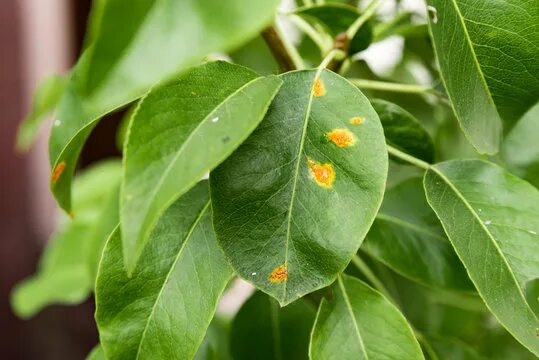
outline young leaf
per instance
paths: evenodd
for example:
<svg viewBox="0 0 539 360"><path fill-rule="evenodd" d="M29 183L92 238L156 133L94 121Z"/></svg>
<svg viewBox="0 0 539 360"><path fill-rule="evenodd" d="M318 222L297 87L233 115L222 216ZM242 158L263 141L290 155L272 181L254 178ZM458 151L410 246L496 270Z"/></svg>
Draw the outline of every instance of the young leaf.
<svg viewBox="0 0 539 360"><path fill-rule="evenodd" d="M444 233L435 215L426 202L421 179L416 177L405 181L386 192L382 206L373 224L361 249L395 271L404 276L427 286L439 288L466 291L473 291L473 286L470 282L465 270Z"/></svg>
<svg viewBox="0 0 539 360"><path fill-rule="evenodd" d="M308 293L332 283L339 272L343 270L357 250L373 220L381 202L387 174L387 151L380 122L376 113L358 89L341 77L327 70L307 70L287 73L281 76L284 83L274 100L263 122L232 156L210 174L214 224L219 243L238 274L278 300L283 306Z"/></svg>
<svg viewBox="0 0 539 360"><path fill-rule="evenodd" d="M283 308L272 298L261 292L257 292L250 297L237 314L232 324L231 333L231 352L234 360L248 360L255 359L259 360L288 359L308 359L309 335L315 319L315 308L305 300L301 299Z"/></svg>
<svg viewBox="0 0 539 360"><path fill-rule="evenodd" d="M536 140L539 133L539 103L527 112L507 136L503 144L501 155L505 162L508 168L511 172L528 181L539 189L539 142Z"/></svg>
<svg viewBox="0 0 539 360"><path fill-rule="evenodd" d="M108 358L115 359L183 359L192 358L203 339L215 311L220 296L231 276L232 272L217 245L211 223L211 211L207 181L203 181L183 196L164 213L151 235L140 260L131 277L127 276L124 266L121 237L119 229L109 239L104 251L96 284L96 319L100 333L101 343Z"/></svg>
<svg viewBox="0 0 539 360"><path fill-rule="evenodd" d="M89 134L102 116L139 98L156 84L168 79L186 68L195 64L209 53L228 50L237 46L249 39L274 18L278 0L255 2L248 0L184 0L180 1L150 0L140 0L135 3L127 0L97 2L102 8L95 12L96 20L92 22L92 37L96 39L87 49L77 64L58 108L56 125L51 134L49 152L52 169L51 189L60 206L68 212L71 208L71 180L81 148Z"/></svg>
<svg viewBox="0 0 539 360"><path fill-rule="evenodd" d="M259 77L248 69L223 62L206 63L191 69L176 80L151 92L143 99L131 121L125 151L125 171L122 189L121 222L124 255L128 271L132 270L143 248L149 233L162 212L175 200L200 180L203 175L223 161L255 128L264 116L282 82L277 76Z"/></svg>
<svg viewBox="0 0 539 360"><path fill-rule="evenodd" d="M373 99L371 103L378 114L383 127L387 143L392 146L415 157L419 158L427 162L432 163L434 156L434 146L431 137L421 123L411 114L399 106L390 102L379 99Z"/></svg>
<svg viewBox="0 0 539 360"><path fill-rule="evenodd" d="M105 241L119 221L118 206L118 191L121 173L121 164L116 161L107 161L99 164L85 171L76 179L74 189L74 219L64 219L56 233L54 234L41 258L37 274L25 280L16 286L12 295L12 303L15 313L19 316L27 318L32 316L46 306L52 304L75 304L85 300L92 291L98 262Z"/></svg>
<svg viewBox="0 0 539 360"><path fill-rule="evenodd" d="M504 0L491 2L483 1L478 3L468 0L427 0L431 12L430 29L443 80L458 119L469 140L480 153L495 154L499 149L502 132L502 118L508 130L520 116L536 102L539 91L539 45L539 32L536 28L539 18L539 5L536 1Z"/></svg>
<svg viewBox="0 0 539 360"><path fill-rule="evenodd" d="M445 162L432 167L425 173L424 184L428 202L440 219L445 230L483 300L497 318L520 342L537 355L539 354L539 339L536 333L539 322L525 298L525 290L527 283L539 276L539 190L522 180L506 172L494 164L477 160Z"/></svg>
<svg viewBox="0 0 539 360"><path fill-rule="evenodd" d="M314 327L312 332L309 352L311 360L324 359L392 359L413 360L424 359L421 349L414 336L412 330L404 317L396 307L381 294L355 278L345 275L341 275L332 287L334 299L328 301L324 298L320 305Z"/></svg>
<svg viewBox="0 0 539 360"><path fill-rule="evenodd" d="M34 141L43 122L54 108L57 104L64 90L67 80L65 77L58 75L53 75L48 77L40 83L33 96L32 110L23 121L20 125L17 135L16 145L18 150L25 151L29 149Z"/></svg>
<svg viewBox="0 0 539 360"><path fill-rule="evenodd" d="M319 24L327 28L329 34L335 37L340 34L345 32L354 22L360 15L358 9L346 4L325 4L306 7L301 8L295 11L296 14L303 17L308 21ZM354 54L366 49L370 45L372 38L372 29L370 22L366 22L360 29L350 42L349 54Z"/></svg>

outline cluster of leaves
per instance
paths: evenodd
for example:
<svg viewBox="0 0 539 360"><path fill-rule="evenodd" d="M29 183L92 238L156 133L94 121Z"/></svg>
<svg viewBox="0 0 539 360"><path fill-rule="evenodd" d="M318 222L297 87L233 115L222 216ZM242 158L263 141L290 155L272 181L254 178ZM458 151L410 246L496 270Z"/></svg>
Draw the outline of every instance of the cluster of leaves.
<svg viewBox="0 0 539 360"><path fill-rule="evenodd" d="M66 214L43 257L38 274L17 286L12 305L20 316L31 316L50 303L78 303L95 290L100 345L88 357L92 359L276 359L526 359L539 355L539 147L535 138L539 129L539 40L539 3L535 1L500 0L493 3L462 0L427 0L428 15L409 12L399 6L384 21L375 14L383 1L373 0L363 9L340 2L306 1L304 5L281 15L299 30L300 41L294 46L274 23L279 1L223 0L141 1L96 1L89 24L87 47L68 79L53 77L36 94L35 107L21 129L19 146L28 147L42 118L53 108L57 108L50 137L51 190ZM123 144L123 163L105 162L81 173L71 186L81 148L102 116L121 108L130 108ZM364 49L393 35L405 40L401 59L387 74L374 73L362 57ZM215 314L218 302L234 277L242 277L258 289L231 320ZM229 62L208 60L216 51L228 55Z"/></svg>

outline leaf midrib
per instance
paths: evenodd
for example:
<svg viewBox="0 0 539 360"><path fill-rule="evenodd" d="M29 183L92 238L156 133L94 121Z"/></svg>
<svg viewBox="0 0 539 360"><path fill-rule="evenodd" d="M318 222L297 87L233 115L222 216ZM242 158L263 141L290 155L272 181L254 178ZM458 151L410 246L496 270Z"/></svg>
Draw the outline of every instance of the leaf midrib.
<svg viewBox="0 0 539 360"><path fill-rule="evenodd" d="M338 283L342 293L343 293L343 296L347 310L349 313L352 320L353 325L360 344L361 346L362 351L365 356L365 360L368 360L369 358L360 332L359 327L355 318L351 304L347 293L343 283L341 275L339 275L338 278Z"/></svg>
<svg viewBox="0 0 539 360"><path fill-rule="evenodd" d="M141 352L142 344L145 338L147 330L155 312L156 307L159 302L162 295L163 291L167 284L173 271L192 235L194 231L206 213L208 208L211 204L211 200L208 200L202 209L197 216L184 239L183 243L178 251L176 256L169 269L157 296L155 300L150 313L147 320L142 334L140 340L136 355L136 360L138 360Z"/></svg>

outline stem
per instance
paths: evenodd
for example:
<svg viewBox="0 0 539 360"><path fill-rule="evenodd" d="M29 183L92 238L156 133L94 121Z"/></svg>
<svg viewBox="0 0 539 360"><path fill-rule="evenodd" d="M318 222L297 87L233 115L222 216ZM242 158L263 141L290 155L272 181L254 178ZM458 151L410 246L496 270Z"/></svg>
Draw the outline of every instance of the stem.
<svg viewBox="0 0 539 360"><path fill-rule="evenodd" d="M366 8L361 16L357 18L355 22L350 26L346 32L348 39L352 40L359 30L376 12L382 3L383 0L372 0Z"/></svg>
<svg viewBox="0 0 539 360"><path fill-rule="evenodd" d="M366 263L356 254L352 259L353 263L357 268L369 281L375 288L390 300L393 302L392 297L381 281L379 280Z"/></svg>
<svg viewBox="0 0 539 360"><path fill-rule="evenodd" d="M286 39L281 33L277 27L272 25L262 31L262 36L270 49L281 69L284 72L303 68L303 63L297 51Z"/></svg>
<svg viewBox="0 0 539 360"><path fill-rule="evenodd" d="M322 70L328 67L328 65L334 61L332 60L338 60L343 59L347 56L346 55L342 50L338 49L332 49L326 56L322 61L318 68L318 70L319 74Z"/></svg>
<svg viewBox="0 0 539 360"><path fill-rule="evenodd" d="M427 93L431 92L435 89L427 86L408 84L397 83L381 81L358 79L353 78L348 80L358 87L363 89L374 90L403 93L410 93L412 94Z"/></svg>
<svg viewBox="0 0 539 360"><path fill-rule="evenodd" d="M405 153L389 145L387 145L387 147L388 153L398 158L418 167L422 168L426 170L430 169L430 164L424 161L412 156Z"/></svg>
<svg viewBox="0 0 539 360"><path fill-rule="evenodd" d="M329 39L324 39L318 31L300 16L294 14L290 14L289 18L292 23L300 30L306 34L319 48L323 53L328 52L331 47L331 41L326 41Z"/></svg>

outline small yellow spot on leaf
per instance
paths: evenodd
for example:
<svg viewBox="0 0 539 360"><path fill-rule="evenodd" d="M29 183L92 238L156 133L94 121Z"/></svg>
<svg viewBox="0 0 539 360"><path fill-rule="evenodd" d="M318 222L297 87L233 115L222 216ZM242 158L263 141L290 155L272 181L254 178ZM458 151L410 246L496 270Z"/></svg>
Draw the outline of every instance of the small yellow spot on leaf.
<svg viewBox="0 0 539 360"><path fill-rule="evenodd" d="M344 129L337 129L333 130L327 134L327 138L333 142L337 146L342 148L347 147L354 145L356 141L356 137L352 132L347 129L343 128Z"/></svg>
<svg viewBox="0 0 539 360"><path fill-rule="evenodd" d="M63 172L65 168L67 162L63 161L56 166L51 176L51 181L52 183L56 183Z"/></svg>
<svg viewBox="0 0 539 360"><path fill-rule="evenodd" d="M318 185L325 188L331 188L333 183L335 179L335 172L332 165L328 163L324 164L319 163L310 159L309 158L308 163L310 169L310 173L313 178Z"/></svg>
<svg viewBox="0 0 539 360"><path fill-rule="evenodd" d="M365 120L361 117L354 117L350 119L350 124L354 125L358 125L362 124Z"/></svg>
<svg viewBox="0 0 539 360"><path fill-rule="evenodd" d="M288 270L285 264L281 264L271 272L268 278L269 281L273 283L280 283L286 280L288 276Z"/></svg>
<svg viewBox="0 0 539 360"><path fill-rule="evenodd" d="M316 78L313 84L313 89L312 89L314 97L320 97L325 95L326 94L326 90L324 85L320 78Z"/></svg>

